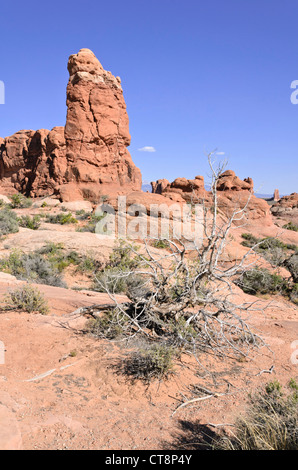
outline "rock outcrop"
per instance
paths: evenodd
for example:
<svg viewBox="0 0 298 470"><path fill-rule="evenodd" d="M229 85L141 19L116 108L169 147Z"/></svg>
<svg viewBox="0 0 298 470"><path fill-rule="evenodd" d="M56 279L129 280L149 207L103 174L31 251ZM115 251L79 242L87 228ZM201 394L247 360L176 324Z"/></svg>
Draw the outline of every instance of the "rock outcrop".
<svg viewBox="0 0 298 470"><path fill-rule="evenodd" d="M220 175L217 186L217 190L220 191L242 191L247 190L251 192L253 192L253 181L251 178L247 178L242 181L241 179L236 176L235 172L231 170L226 171Z"/></svg>
<svg viewBox="0 0 298 470"><path fill-rule="evenodd" d="M298 225L298 193L295 192L291 194L283 197L276 203L271 207L271 211L274 216L287 222L291 222Z"/></svg>
<svg viewBox="0 0 298 470"><path fill-rule="evenodd" d="M160 194L169 198L176 202L180 202L185 201L189 202L207 197L207 192L204 186L204 176L196 176L195 179L177 178L171 183L166 179L162 179L155 182L151 182L152 189L152 193Z"/></svg>
<svg viewBox="0 0 298 470"><path fill-rule="evenodd" d="M81 49L78 54L70 56L68 64L69 78L67 89L67 118L65 127L56 127L50 131L42 129L37 131L24 130L4 139L0 138L0 190L7 193L20 192L32 197L56 194L64 201L83 199L98 201L100 195L108 193L121 194L141 189L141 172L133 163L127 148L130 144L129 122L120 79L105 71L93 52L87 49Z"/></svg>
<svg viewBox="0 0 298 470"><path fill-rule="evenodd" d="M243 180L237 177L234 171L228 170L221 174L217 184L218 206L220 211L229 217L237 210L245 208L247 217L251 222L262 218L265 225L271 225L272 219L270 212L270 207L265 200L257 198L253 193L254 184L252 178L247 178ZM212 197L211 192L206 190L204 184L204 178L201 176L196 176L194 180L183 178L178 178L171 183L164 179L151 183L152 187L152 192L168 197L173 200L179 202L183 200L190 203L199 203L203 202L207 206L212 205ZM242 219L239 223L243 223Z"/></svg>
<svg viewBox="0 0 298 470"><path fill-rule="evenodd" d="M273 200L275 201L279 201L280 199L280 194L278 189L275 189L273 196Z"/></svg>

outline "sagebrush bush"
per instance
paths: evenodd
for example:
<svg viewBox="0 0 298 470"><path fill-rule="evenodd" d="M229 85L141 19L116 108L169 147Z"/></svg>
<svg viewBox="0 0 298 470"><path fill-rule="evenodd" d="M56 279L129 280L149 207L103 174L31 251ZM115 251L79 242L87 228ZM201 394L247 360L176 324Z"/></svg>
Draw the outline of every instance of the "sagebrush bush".
<svg viewBox="0 0 298 470"><path fill-rule="evenodd" d="M74 218L70 212L66 214L65 213L61 213L54 215L47 215L46 218L46 222L54 224L58 224L62 225L69 224L76 224L79 222L78 221L75 217Z"/></svg>
<svg viewBox="0 0 298 470"><path fill-rule="evenodd" d="M138 259L132 255L130 248L123 243L121 241L118 246L114 249L110 255L108 264L103 270L96 273L94 289L99 292L107 292L107 290L114 293L123 293L127 294L129 293L133 296L138 293L142 293L145 295L148 289L142 276L134 273L138 266Z"/></svg>
<svg viewBox="0 0 298 470"><path fill-rule="evenodd" d="M31 207L33 203L32 199L28 198L23 195L19 193L20 194L15 194L11 197L11 201L10 206L13 208L27 208Z"/></svg>
<svg viewBox="0 0 298 470"><path fill-rule="evenodd" d="M244 273L236 282L237 285L241 287L244 292L253 295L260 294L277 293L277 292L281 293L286 290L287 290L288 286L287 282L279 275L275 274L271 274L267 269L263 268L255 268L251 270Z"/></svg>
<svg viewBox="0 0 298 470"><path fill-rule="evenodd" d="M34 230L38 230L38 227L39 229L41 223L40 220L41 219L39 215L35 215L32 217L31 217L28 215L24 216L22 216L18 218L18 222L21 227L30 228L28 229Z"/></svg>
<svg viewBox="0 0 298 470"><path fill-rule="evenodd" d="M298 254L294 254L284 262L284 266L288 269L291 274L293 281L296 285L298 282Z"/></svg>
<svg viewBox="0 0 298 470"><path fill-rule="evenodd" d="M285 229L290 230L297 232L298 230L298 225L297 225L292 222L290 222L286 224L282 227Z"/></svg>
<svg viewBox="0 0 298 470"><path fill-rule="evenodd" d="M44 315L49 312L49 308L47 303L40 291L35 287L34 287L29 284L9 292L5 302L5 307L8 309L17 309L28 312L28 313L37 312Z"/></svg>
<svg viewBox="0 0 298 470"><path fill-rule="evenodd" d="M174 358L177 357L177 353L174 348L165 344L156 344L146 349L142 349L138 351L134 351L131 355L124 359L121 364L121 369L124 374L134 380L138 379L147 382L149 382L154 379L167 379L170 375L174 373Z"/></svg>
<svg viewBox="0 0 298 470"><path fill-rule="evenodd" d="M289 244L285 243L278 239L269 237L260 239L249 233L243 233L242 236L243 240L242 245L254 249L254 251L260 254L269 262L274 266L282 266L283 264L289 256L289 252L291 253L292 251L297 252L298 248L295 244Z"/></svg>
<svg viewBox="0 0 298 470"><path fill-rule="evenodd" d="M158 240L153 240L151 243L152 246L156 248L163 249L167 249L171 246L170 245L168 241L169 240L163 239L156 239Z"/></svg>
<svg viewBox="0 0 298 470"><path fill-rule="evenodd" d="M250 405L245 415L241 417L236 421L234 429L230 436L224 435L216 442L214 447L217 449L230 450L298 450L298 386L295 380L291 379L286 390L276 381L266 385L264 390L254 395L250 400Z"/></svg>
<svg viewBox="0 0 298 470"><path fill-rule="evenodd" d="M28 280L37 283L50 285L60 287L66 287L64 282L58 269L40 254L38 252L26 253L16 250L7 257L0 260L0 269L13 275L18 279L23 280Z"/></svg>
<svg viewBox="0 0 298 470"><path fill-rule="evenodd" d="M6 208L0 210L0 236L2 236L6 235L10 233L15 233L19 231L19 226L18 219L15 213L12 211Z"/></svg>
<svg viewBox="0 0 298 470"><path fill-rule="evenodd" d="M83 219L83 220L87 219L88 221L89 222L85 225L77 229L78 232L88 232L95 233L97 223L101 221L102 220L104 216L99 216L92 214L93 215L87 214L86 214Z"/></svg>
<svg viewBox="0 0 298 470"><path fill-rule="evenodd" d="M138 275L133 273L128 274L121 270L117 268L108 268L103 271L96 273L96 276L94 284L93 289L98 292L109 292L117 294L125 294L129 293L133 296L135 292L139 292L144 288L144 294L147 290L144 285L144 281L142 277Z"/></svg>
<svg viewBox="0 0 298 470"><path fill-rule="evenodd" d="M126 323L126 318L122 316L118 316L116 317L112 311L106 311L100 318L92 319L87 323L86 328L86 332L90 333L97 337L101 337L106 338L111 340L116 339L123 336L125 323Z"/></svg>

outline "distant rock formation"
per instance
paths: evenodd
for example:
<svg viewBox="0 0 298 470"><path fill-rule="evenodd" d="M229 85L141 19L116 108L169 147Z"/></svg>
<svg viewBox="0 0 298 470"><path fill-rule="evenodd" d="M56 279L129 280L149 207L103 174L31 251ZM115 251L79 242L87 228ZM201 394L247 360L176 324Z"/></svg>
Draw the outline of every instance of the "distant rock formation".
<svg viewBox="0 0 298 470"><path fill-rule="evenodd" d="M254 186L253 181L251 178L247 178L242 181L241 179L236 176L235 172L231 170L228 170L221 174L218 182L217 189L219 191L242 191L247 190L251 192L253 192L253 188Z"/></svg>
<svg viewBox="0 0 298 470"><path fill-rule="evenodd" d="M257 198L253 193L254 182L250 177L242 180L236 176L234 171L228 170L221 174L217 184L218 198L218 207L226 216L230 217L237 210L245 208L247 217L250 221L262 219L265 225L271 225L272 219L270 211L270 207L265 200ZM185 178L177 178L170 184L165 178L151 183L152 187L152 192L168 197L174 201L181 202L183 200L190 203L203 203L207 206L212 204L212 196L210 191L206 191L204 184L204 178L201 176L196 176L194 180L190 180ZM243 223L243 219L240 223L239 224Z"/></svg>
<svg viewBox="0 0 298 470"><path fill-rule="evenodd" d="M155 182L151 182L152 189L152 193L160 194L178 202L185 201L189 202L195 198L202 198L206 196L206 193L204 185L204 176L196 176L194 180L183 178L177 178L171 183L166 179L162 179Z"/></svg>
<svg viewBox="0 0 298 470"><path fill-rule="evenodd" d="M283 197L275 204L271 208L271 213L276 217L285 221L294 223L294 224L298 225L298 193L295 192L291 194Z"/></svg>
<svg viewBox="0 0 298 470"><path fill-rule="evenodd" d="M280 194L278 189L275 189L273 197L274 202L275 201L279 201L280 199Z"/></svg>
<svg viewBox="0 0 298 470"><path fill-rule="evenodd" d="M64 201L79 199L99 200L100 195L113 192L121 194L141 189L141 172L133 163L127 148L130 144L129 122L120 79L105 70L90 49L81 49L78 54L70 56L68 64L69 78L67 89L67 118L65 127L56 127L50 131L42 129L37 131L24 130L4 139L0 137L0 190L7 193L20 192L32 197L56 194Z"/></svg>

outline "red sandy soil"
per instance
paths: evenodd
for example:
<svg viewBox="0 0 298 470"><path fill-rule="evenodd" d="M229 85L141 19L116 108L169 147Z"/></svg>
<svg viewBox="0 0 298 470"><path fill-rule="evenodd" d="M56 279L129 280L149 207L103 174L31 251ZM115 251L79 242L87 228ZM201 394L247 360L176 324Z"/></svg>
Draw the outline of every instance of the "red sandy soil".
<svg viewBox="0 0 298 470"><path fill-rule="evenodd" d="M0 366L0 449L157 449L172 448L189 449L198 446L201 431L211 434L217 429L210 425L232 423L247 401L248 393L260 385L277 379L284 384L291 378L297 378L297 365L291 363L292 343L298 339L297 308L282 298L274 298L274 304L263 313L253 314L251 324L260 331L273 352L263 349L254 361L247 360L243 362L221 361L210 358L203 360L215 369L215 381L202 371L198 374L196 364L187 356L177 363L175 373L168 381L151 383L149 387L139 382L132 384L114 367L126 352L122 344L105 341L80 333L87 318L71 313L79 307L107 301L107 295L73 291L45 286L38 286L51 304L51 313L47 315L7 312L0 314L1 341L5 344L5 364ZM227 395L187 405L173 413L182 402L195 397L188 388L193 385L199 385L218 393L229 393ZM2 298L10 284L3 280L0 284L0 294ZM270 375L265 372L258 375L264 369L268 370L274 363L274 372ZM46 373L50 375L36 377Z"/></svg>
<svg viewBox="0 0 298 470"><path fill-rule="evenodd" d="M273 302L267 310L251 314L250 323L264 338L270 349L261 349L258 356L243 361L219 360L209 356L200 358L204 364L215 372L213 378L204 372L190 356L184 356L176 363L174 375L164 382L153 381L149 387L140 382L132 383L118 371L117 365L127 352L123 343L100 340L81 332L88 319L74 312L80 307L109 301L107 295L88 291L78 291L38 285L49 302L51 309L49 316L12 311L0 312L0 340L5 344L5 364L0 364L0 449L150 449L154 450L176 448L183 449L202 448L201 439L206 433L210 435L222 428L213 427L219 424L232 424L239 413L245 411L249 393L273 379L285 384L292 378L298 378L298 366L290 361L295 353L293 342L298 340L298 325L297 306L281 297L260 299L265 303ZM93 234L73 232L76 228L44 225L43 230L20 229L19 233L10 235L0 243L0 255L5 256L14 248L32 251L44 245L47 241L62 242L67 249L85 253L97 253L100 260L107 260L114 243L107 246ZM265 228L261 224L237 228L231 232L232 237L226 251L229 259L236 259L248 250L240 244L242 233L249 232L258 237L275 236L287 243L298 243L298 233L281 229L274 225ZM195 397L191 386L200 386L222 395L177 409L182 403ZM10 289L22 283L2 273L0 277L0 302ZM243 300L257 300L237 289L238 296ZM274 365L272 374L263 371ZM142 344L131 344L129 348L139 348ZM67 285L74 285L71 278ZM75 278L75 285L81 282Z"/></svg>

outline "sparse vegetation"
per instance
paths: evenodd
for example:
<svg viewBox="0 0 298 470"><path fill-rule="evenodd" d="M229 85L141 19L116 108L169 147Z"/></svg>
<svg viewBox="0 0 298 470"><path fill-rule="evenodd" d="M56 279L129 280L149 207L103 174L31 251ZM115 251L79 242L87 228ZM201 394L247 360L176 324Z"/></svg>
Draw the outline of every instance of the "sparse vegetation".
<svg viewBox="0 0 298 470"><path fill-rule="evenodd" d="M264 390L251 397L249 409L246 414L238 419L235 424L235 428L229 437L226 433L215 444L215 449L230 450L298 450L298 403L297 382L292 379L285 390L277 381L267 384Z"/></svg>
<svg viewBox="0 0 298 470"><path fill-rule="evenodd" d="M107 323L104 328L100 328L100 336L110 339L109 326L128 340L140 336L146 340L150 339L152 346L164 344L176 351L184 351L194 355L200 363L207 353L221 357L245 358L255 350L265 346L264 341L253 331L245 320L250 310L256 310L255 302L234 303L231 295L234 279L246 271L245 263L241 260L230 267L222 256L229 239L230 228L234 219L240 220L245 217L245 209L235 210L230 219L220 222L218 215L217 184L223 167L214 170L210 154L209 161L213 176L212 186L213 202L212 209L205 208L203 215L205 240L202 245L193 243L192 258L188 257L186 253L188 249L182 241L168 239L168 249L163 253L155 253L152 249L152 240L145 239L143 250L139 250L132 244L121 243L113 252L105 269L96 275L97 290L107 292L115 303L113 308L104 306L96 306L99 318L97 325L102 325L103 317ZM120 303L114 294L121 291L126 293L130 302ZM132 278L135 283L133 290L123 284ZM135 360L137 367L144 359Z"/></svg>
<svg viewBox="0 0 298 470"><path fill-rule="evenodd" d="M166 379L172 374L174 373L174 361L177 357L177 351L172 347L165 344L155 344L147 348L135 351L122 361L120 366L123 373L134 381L138 379L149 383L155 379L161 380Z"/></svg>
<svg viewBox="0 0 298 470"><path fill-rule="evenodd" d="M243 240L242 245L253 249L257 253L261 255L269 262L274 266L282 266L286 259L294 252L294 253L298 252L298 247L293 244L287 244L276 238L271 238L269 237L261 239L256 237L249 233L243 233L242 236Z"/></svg>
<svg viewBox="0 0 298 470"><path fill-rule="evenodd" d="M251 270L244 272L240 278L236 282L242 289L246 293L253 295L260 294L277 293L283 293L288 287L287 281L279 275L275 274L271 274L266 268L255 268Z"/></svg>
<svg viewBox="0 0 298 470"><path fill-rule="evenodd" d="M286 224L282 227L285 229L297 232L298 230L298 225L297 225L292 222L290 222Z"/></svg>
<svg viewBox="0 0 298 470"><path fill-rule="evenodd" d="M26 280L37 283L61 287L66 287L66 286L57 267L47 259L37 252L28 253L23 253L22 251L14 250L9 255L9 256L0 260L0 269L3 271L13 275L18 279L22 280Z"/></svg>
<svg viewBox="0 0 298 470"><path fill-rule="evenodd" d="M78 232L88 232L95 233L97 223L101 221L104 217L104 215L99 216L94 214L91 215L89 214L86 215L88 216L84 215L83 219L87 219L88 220L87 224L77 229Z"/></svg>
<svg viewBox="0 0 298 470"><path fill-rule="evenodd" d="M25 227L28 228L32 230L38 230L38 229L40 226L40 217L39 215L35 215L32 217L31 217L28 215L26 215L18 218L18 222L21 227Z"/></svg>
<svg viewBox="0 0 298 470"><path fill-rule="evenodd" d="M115 317L113 311L105 311L101 317L92 319L87 323L85 331L97 337L106 338L112 340L122 337L124 329L123 330L124 325L127 321L124 316L119 316Z"/></svg>
<svg viewBox="0 0 298 470"><path fill-rule="evenodd" d="M269 238L259 239L248 232L241 235L243 239L242 245L247 246L263 256L273 267L285 267L291 274L292 281L282 278L279 274L271 273L266 268L255 268L244 273L236 282L245 292L253 295L260 294L280 293L290 298L293 302L297 303L298 281L298 247L293 244L287 244L275 238Z"/></svg>
<svg viewBox="0 0 298 470"><path fill-rule="evenodd" d="M47 303L40 291L35 287L29 284L28 284L21 287L11 291L7 296L4 308L7 309L16 309L30 313L37 312L43 315L47 314L49 312L49 308Z"/></svg>
<svg viewBox="0 0 298 470"><path fill-rule="evenodd" d="M46 222L54 224L58 224L62 225L69 224L77 224L78 222L78 220L69 212L67 213L60 213L55 215L51 215L51 214L46 216Z"/></svg>
<svg viewBox="0 0 298 470"><path fill-rule="evenodd" d="M33 203L32 199L28 198L23 195L19 193L20 194L14 194L11 198L11 202L10 204L11 208L15 209L16 208L27 208L31 207Z"/></svg>
<svg viewBox="0 0 298 470"><path fill-rule="evenodd" d="M115 247L109 258L109 262L103 270L96 273L94 286L93 289L99 292L105 292L109 291L115 294L118 293L134 294L143 292L145 294L147 291L146 286L146 282L142 276L136 274L135 271L138 265L139 261L137 256L131 254L130 247L121 242ZM134 249L138 249L135 246Z"/></svg>
<svg viewBox="0 0 298 470"><path fill-rule="evenodd" d="M170 248L170 246L169 242L165 239L160 239L152 241L151 245L156 248L162 249L166 249Z"/></svg>
<svg viewBox="0 0 298 470"><path fill-rule="evenodd" d="M2 236L6 235L10 233L15 233L19 231L19 224L18 219L15 213L9 209L5 208L0 210L0 236Z"/></svg>

